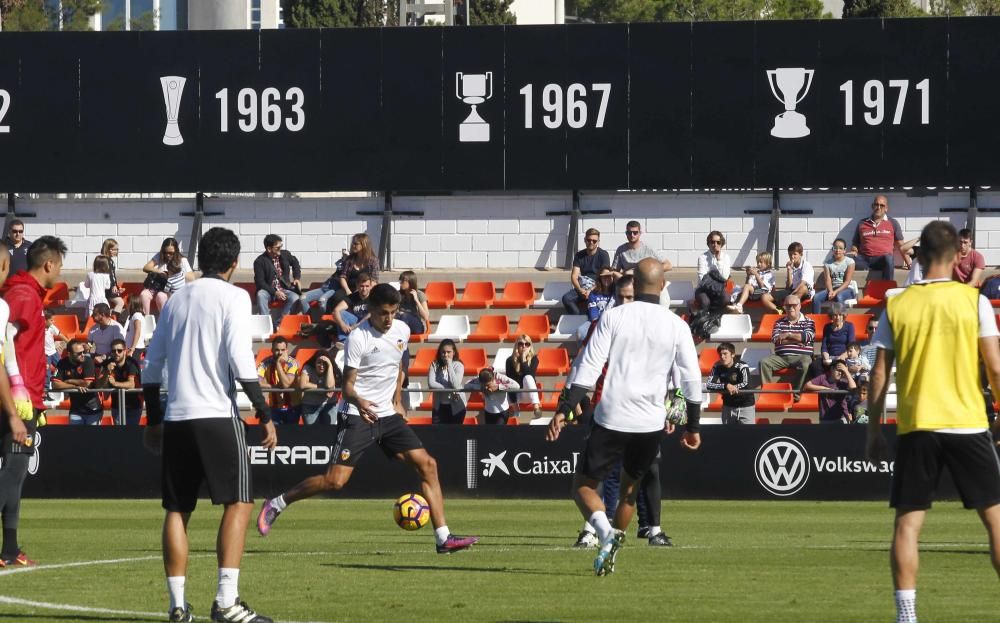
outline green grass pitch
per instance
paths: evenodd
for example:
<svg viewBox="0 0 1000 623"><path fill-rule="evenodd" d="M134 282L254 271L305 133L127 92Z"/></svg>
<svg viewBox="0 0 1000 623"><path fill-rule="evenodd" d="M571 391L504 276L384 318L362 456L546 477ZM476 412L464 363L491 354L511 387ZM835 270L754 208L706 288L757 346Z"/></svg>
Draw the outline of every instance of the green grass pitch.
<svg viewBox="0 0 1000 623"><path fill-rule="evenodd" d="M653 548L634 538L634 524L613 576L595 578L592 569L594 550L571 549L582 520L570 501L480 500L449 500L448 521L455 533L481 535L482 542L469 551L437 556L430 527L407 533L392 523L392 500L310 500L295 505L279 518L270 536L262 539L251 526L240 580L241 596L260 612L281 621L314 622L357 621L534 621L833 622L893 621L894 610L887 554L892 515L885 503L666 501L663 508L664 530L674 538L674 548ZM0 621L32 622L166 620L167 597L159 553L161 511L156 501L27 500L22 505L21 544L41 565L29 572L0 571ZM923 536L918 611L921 621L960 622L996 620L1000 604L984 532L976 515L949 501L931 510ZM220 511L202 500L190 523L191 551L186 592L198 620L205 621L215 592L214 538Z"/></svg>

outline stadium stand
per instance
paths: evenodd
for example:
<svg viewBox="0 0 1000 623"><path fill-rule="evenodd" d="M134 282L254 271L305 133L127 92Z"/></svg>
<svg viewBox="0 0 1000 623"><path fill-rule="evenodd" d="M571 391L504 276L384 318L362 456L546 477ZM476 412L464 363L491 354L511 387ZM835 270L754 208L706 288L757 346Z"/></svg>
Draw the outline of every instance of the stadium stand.
<svg viewBox="0 0 1000 623"><path fill-rule="evenodd" d="M461 298L452 303L452 309L486 309L492 306L496 295L496 291L493 282L476 281L467 283Z"/></svg>
<svg viewBox="0 0 1000 623"><path fill-rule="evenodd" d="M534 285L529 281L519 281L517 282L509 282L505 284L500 298L494 301L492 307L495 308L528 308L535 302L535 292Z"/></svg>
<svg viewBox="0 0 1000 623"><path fill-rule="evenodd" d="M457 342L463 341L470 335L471 331L469 316L465 315L443 315L439 320L436 328L434 332L429 334L427 338L428 342L439 342L445 339L450 339Z"/></svg>
<svg viewBox="0 0 1000 623"><path fill-rule="evenodd" d="M509 337L509 341L515 341L519 335L525 335L535 342L543 341L549 338L551 328L548 315L544 314L530 315L522 315L518 321L516 329Z"/></svg>
<svg viewBox="0 0 1000 623"><path fill-rule="evenodd" d="M487 342L489 343L506 341L509 337L510 325L509 321L506 315L482 315L479 319L475 329L467 336L466 341L471 342Z"/></svg>
<svg viewBox="0 0 1000 623"><path fill-rule="evenodd" d="M443 309L450 308L457 298L457 290L454 282L432 282L428 283L424 291L429 309Z"/></svg>

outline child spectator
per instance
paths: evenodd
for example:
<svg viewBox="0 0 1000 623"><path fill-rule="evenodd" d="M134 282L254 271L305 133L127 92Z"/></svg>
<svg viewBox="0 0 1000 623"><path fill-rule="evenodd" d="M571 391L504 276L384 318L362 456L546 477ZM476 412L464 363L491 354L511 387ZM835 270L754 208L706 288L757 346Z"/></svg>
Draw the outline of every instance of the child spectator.
<svg viewBox="0 0 1000 623"><path fill-rule="evenodd" d="M464 366L460 360L456 345L451 339L444 339L438 346L436 356L430 367L428 375L428 387L432 389L459 389L463 388ZM457 391L453 393L437 392L432 393L432 424L463 424L466 413L466 396L463 392Z"/></svg>
<svg viewBox="0 0 1000 623"><path fill-rule="evenodd" d="M709 392L719 392L723 401L722 414L722 424L755 424L755 399L752 393L739 393L750 385L749 366L737 360L735 353L735 346L729 342L723 342L716 348L721 360L713 366L706 386Z"/></svg>
<svg viewBox="0 0 1000 623"><path fill-rule="evenodd" d="M786 290L780 295L783 298L793 294L802 301L813 296L814 282L815 277L812 267L804 257L802 244L798 242L792 242L787 249L789 259L786 265ZM762 300L767 307L776 307L773 293L762 294Z"/></svg>
<svg viewBox="0 0 1000 623"><path fill-rule="evenodd" d="M746 285L734 291L731 298L732 304L726 307L731 313L743 314L743 306L748 300L757 301L762 300L764 294L770 294L774 289L774 277L771 253L766 251L756 254L756 267L745 267L746 277ZM779 308L772 302L774 301L764 302L765 307L775 313L780 313Z"/></svg>
<svg viewBox="0 0 1000 623"><path fill-rule="evenodd" d="M541 417L540 401L535 379L538 363L538 358L534 353L531 338L525 335L521 335L516 339L514 353L506 360L505 367L506 376L515 382L518 386L526 391L512 394L508 397L518 403L523 399L531 402L535 419Z"/></svg>
<svg viewBox="0 0 1000 623"><path fill-rule="evenodd" d="M70 338L62 334L59 329L54 323L54 315L51 310L47 309L43 311L45 319L46 327L44 335L44 351L47 363L45 384L46 392L50 386L52 374L60 359L60 354L56 341L65 343L69 342Z"/></svg>
<svg viewBox="0 0 1000 623"><path fill-rule="evenodd" d="M98 304L109 304L106 294L111 287L110 264L108 258L102 255L97 255L94 260L92 267L92 271L88 273L85 286L89 288L88 311L88 315L92 314L95 306Z"/></svg>
<svg viewBox="0 0 1000 623"><path fill-rule="evenodd" d="M487 425L505 425L509 416L510 405L507 392L519 389L518 383L492 368L483 368L476 378L466 383L465 388L471 391L479 391L483 394L484 402L484 408L479 423Z"/></svg>
<svg viewBox="0 0 1000 623"><path fill-rule="evenodd" d="M812 301L813 313L821 313L823 305L828 302L835 302L844 303L848 300L856 297L856 293L849 287L855 271L855 263L854 259L846 255L846 241L838 237L834 242L832 248L832 259L824 264L823 277L824 288L817 291Z"/></svg>
<svg viewBox="0 0 1000 623"><path fill-rule="evenodd" d="M848 367L848 370L856 382L867 382L870 369L867 360L861 357L861 345L857 342L851 342L848 346L844 360Z"/></svg>
<svg viewBox="0 0 1000 623"><path fill-rule="evenodd" d="M143 312L143 305L142 300L138 297L133 297L129 304L129 316L126 322L126 328L125 339L128 356L136 359L140 359L144 353L146 344L144 336L144 330L145 316Z"/></svg>
<svg viewBox="0 0 1000 623"><path fill-rule="evenodd" d="M851 401L851 409L852 423L863 424L868 424L868 382L857 383L857 387Z"/></svg>
<svg viewBox="0 0 1000 623"><path fill-rule="evenodd" d="M410 327L411 335L420 335L425 333L430 323L429 312L426 295L418 289L417 275L412 271L403 271L399 277L399 289L401 296L401 302L396 316Z"/></svg>
<svg viewBox="0 0 1000 623"><path fill-rule="evenodd" d="M821 423L849 423L851 419L850 399L857 386L849 371L845 362L841 360L837 360L827 367L825 374L817 376L807 382L804 387L805 391L820 392L826 392L832 390L851 391L852 393L824 393L819 396L819 414Z"/></svg>
<svg viewBox="0 0 1000 623"><path fill-rule="evenodd" d="M121 313L124 309L123 289L119 287L116 274L116 268L115 259L119 253L119 246L116 240L108 238L104 241L102 245L100 254L108 259L111 285L106 292L106 297L113 311L116 315Z"/></svg>
<svg viewBox="0 0 1000 623"><path fill-rule="evenodd" d="M610 265L599 268L599 272L598 279L587 298L587 313L589 321L593 322L598 319L605 309L609 308L613 305L614 297L614 285L615 279L613 270Z"/></svg>

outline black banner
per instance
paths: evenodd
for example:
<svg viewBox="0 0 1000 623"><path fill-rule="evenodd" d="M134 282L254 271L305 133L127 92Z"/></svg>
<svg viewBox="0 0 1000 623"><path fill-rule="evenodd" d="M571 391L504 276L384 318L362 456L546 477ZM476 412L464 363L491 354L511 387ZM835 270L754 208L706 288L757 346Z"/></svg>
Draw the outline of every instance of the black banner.
<svg viewBox="0 0 1000 623"><path fill-rule="evenodd" d="M861 426L772 426L704 427L702 450L692 453L680 448L678 435L664 438L661 467L664 496L677 499L887 500L892 462L877 464L864 460L865 429ZM414 427L438 463L440 481L447 496L501 498L566 498L584 442L582 429L568 429L556 443L545 442L543 427L457 427ZM145 452L141 443L142 431L137 428L46 427L41 430L25 491L25 497L84 498L157 498L160 494L158 458ZM332 427L279 428L279 447L271 452L253 444L260 442L253 427L248 432L256 496L273 496L305 478L323 472L330 459L334 440ZM387 458L376 448L365 454L342 495L350 497L392 498L420 486L412 468ZM956 496L950 479L945 476L938 494L942 499ZM884 427L892 447L895 427Z"/></svg>
<svg viewBox="0 0 1000 623"><path fill-rule="evenodd" d="M0 190L15 192L135 192L139 191L482 190L816 187L883 185L991 185L1000 183L1000 122L992 107L995 76L1000 74L1000 18L926 18L911 20L848 20L500 27L88 33L0 33Z"/></svg>

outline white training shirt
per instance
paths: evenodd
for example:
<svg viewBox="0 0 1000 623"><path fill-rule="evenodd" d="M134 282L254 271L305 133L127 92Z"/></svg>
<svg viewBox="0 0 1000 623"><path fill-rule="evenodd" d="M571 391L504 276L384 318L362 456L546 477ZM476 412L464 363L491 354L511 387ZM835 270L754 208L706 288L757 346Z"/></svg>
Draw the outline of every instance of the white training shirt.
<svg viewBox="0 0 1000 623"><path fill-rule="evenodd" d="M2 299L0 299L0 351L2 351L4 364L8 376L19 376L20 374L13 346L14 336L17 332L15 326L9 324L9 305Z"/></svg>
<svg viewBox="0 0 1000 623"><path fill-rule="evenodd" d="M666 419L665 401L669 378L678 381L687 401L702 402L701 374L696 349L688 325L666 307L637 298L636 302L604 311L583 353L573 383L585 387L594 387L606 361L608 365L601 399L595 410L595 422L605 428L621 432L640 433L662 430Z"/></svg>
<svg viewBox="0 0 1000 623"><path fill-rule="evenodd" d="M239 417L236 402L236 380L258 382L249 323L252 311L249 295L243 290L219 278L202 277L189 284L170 297L161 313L159 322L148 345L142 379L144 383L162 383L163 373L167 374L168 398L165 421L181 421L197 419Z"/></svg>
<svg viewBox="0 0 1000 623"><path fill-rule="evenodd" d="M394 405L394 400L402 356L408 345L410 330L404 322L394 319L388 331L384 334L379 332L366 320L348 334L344 351L345 355L344 366L354 368L357 372L354 387L358 396L375 404L373 410L380 418L393 416L396 412ZM339 411L355 415L359 415L357 407L342 398L338 407Z"/></svg>

